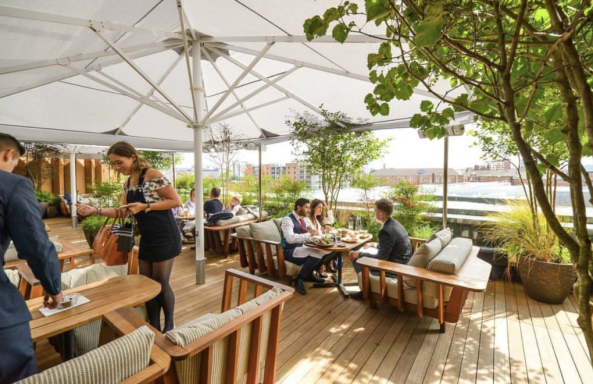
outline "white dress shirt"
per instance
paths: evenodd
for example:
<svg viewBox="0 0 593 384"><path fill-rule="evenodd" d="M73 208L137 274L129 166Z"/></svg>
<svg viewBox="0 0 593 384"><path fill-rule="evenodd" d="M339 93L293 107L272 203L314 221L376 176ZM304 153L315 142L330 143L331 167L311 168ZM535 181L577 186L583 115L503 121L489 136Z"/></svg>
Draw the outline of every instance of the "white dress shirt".
<svg viewBox="0 0 593 384"><path fill-rule="evenodd" d="M290 217L287 216L282 219L281 228L287 243L293 244L298 243L302 244L305 241L311 238L311 236L308 232L304 234L298 234L294 233L294 225ZM322 257L330 252L315 248L302 246L294 249L293 253L293 257L298 258L304 258L310 256L321 259ZM298 222L301 218L307 227L306 218L298 215L293 210L292 214Z"/></svg>

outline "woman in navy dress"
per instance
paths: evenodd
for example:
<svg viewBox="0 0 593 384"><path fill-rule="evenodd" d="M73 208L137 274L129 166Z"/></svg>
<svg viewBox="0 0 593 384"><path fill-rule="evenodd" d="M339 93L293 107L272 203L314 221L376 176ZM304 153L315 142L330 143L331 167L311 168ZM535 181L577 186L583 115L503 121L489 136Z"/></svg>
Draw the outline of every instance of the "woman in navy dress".
<svg viewBox="0 0 593 384"><path fill-rule="evenodd" d="M169 180L162 175L159 171L149 167L148 163L141 157L133 146L126 142L118 142L110 147L107 153L116 172L128 176L124 188L125 193L122 198L122 205L127 205L136 220L140 234L139 257L140 274L148 277L160 283L162 288L160 294L155 298L146 303L147 310L150 324L157 329L161 330L160 321L161 308L163 310L165 319L164 333L174 328L174 313L175 297L169 281L174 259L181 253L181 241L172 209L182 204L181 200ZM76 205L81 216L96 215L110 217L116 217L116 209L103 209L82 205Z"/></svg>

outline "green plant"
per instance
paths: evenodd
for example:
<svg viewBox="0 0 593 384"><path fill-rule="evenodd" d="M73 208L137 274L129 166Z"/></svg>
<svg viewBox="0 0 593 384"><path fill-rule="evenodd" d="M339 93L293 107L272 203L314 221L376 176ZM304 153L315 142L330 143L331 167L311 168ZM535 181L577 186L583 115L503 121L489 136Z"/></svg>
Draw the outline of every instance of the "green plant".
<svg viewBox="0 0 593 384"><path fill-rule="evenodd" d="M536 214L535 221L528 203L520 201L508 201L509 210L498 212L489 216L495 220L481 225L485 239L498 247L512 260L519 261L521 257L531 256L540 261L559 263L570 263L570 256L565 247L561 245L556 235L551 230L547 222L541 213Z"/></svg>
<svg viewBox="0 0 593 384"><path fill-rule="evenodd" d="M430 196L420 196L419 191L421 187L411 184L402 179L398 184L394 185L388 193L388 198L392 200L394 204L394 210L393 217L404 226L410 236L422 238L431 229L422 219L426 216L426 212L430 210L431 206L426 200L431 200Z"/></svg>
<svg viewBox="0 0 593 384"><path fill-rule="evenodd" d="M89 185L87 186L93 193L93 197L99 198L100 205L104 208L107 207L118 207L120 206L123 193L123 184L116 182L103 182L96 186Z"/></svg>
<svg viewBox="0 0 593 384"><path fill-rule="evenodd" d="M36 190L34 191L38 201L41 202L51 203L51 202L55 201L55 195L49 192L44 191L40 190Z"/></svg>
<svg viewBox="0 0 593 384"><path fill-rule="evenodd" d="M306 181L301 181L295 180L284 174L282 177L272 183L270 189L273 194L273 198L266 200L266 208L271 216L277 217L281 217L291 212L294 208L295 201L299 198L305 198L309 197L309 192L307 189Z"/></svg>
<svg viewBox="0 0 593 384"><path fill-rule="evenodd" d="M89 216L80 222L80 226L81 226L83 230L88 231L95 234L100 230L105 220L105 218L104 217L94 216Z"/></svg>

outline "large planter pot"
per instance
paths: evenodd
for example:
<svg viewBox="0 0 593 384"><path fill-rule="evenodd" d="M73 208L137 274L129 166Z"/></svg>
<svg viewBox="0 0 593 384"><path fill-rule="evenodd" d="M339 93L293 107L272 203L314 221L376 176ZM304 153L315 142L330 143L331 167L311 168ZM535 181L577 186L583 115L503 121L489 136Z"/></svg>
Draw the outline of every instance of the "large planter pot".
<svg viewBox="0 0 593 384"><path fill-rule="evenodd" d="M53 218L58 217L59 214L58 209L56 206L51 206L50 204L47 209L47 217L49 218Z"/></svg>
<svg viewBox="0 0 593 384"><path fill-rule="evenodd" d="M533 299L546 303L553 304L560 304L565 300L573 286L577 278L576 272L572 264L562 264L546 262L527 257L522 257L519 263L519 273L528 296Z"/></svg>
<svg viewBox="0 0 593 384"><path fill-rule="evenodd" d="M89 247L92 248L94 239L98 232L98 231L91 230L87 228L83 228L83 231L88 244L89 244Z"/></svg>
<svg viewBox="0 0 593 384"><path fill-rule="evenodd" d="M41 214L42 218L44 218L47 216L47 212L49 204L48 202L39 202L39 207Z"/></svg>

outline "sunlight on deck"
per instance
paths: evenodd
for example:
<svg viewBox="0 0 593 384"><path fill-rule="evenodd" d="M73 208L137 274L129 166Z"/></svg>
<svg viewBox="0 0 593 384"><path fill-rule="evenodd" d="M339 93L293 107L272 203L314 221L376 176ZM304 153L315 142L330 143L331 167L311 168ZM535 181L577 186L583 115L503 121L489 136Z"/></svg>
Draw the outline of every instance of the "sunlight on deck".
<svg viewBox="0 0 593 384"><path fill-rule="evenodd" d="M437 320L427 317L419 318L415 313L398 311L395 307L383 306L373 311L363 302L343 298L336 289L314 289L307 284L308 295L296 295L286 303L283 311L276 377L278 383L480 383L547 383L586 384L592 382L593 372L582 333L577 324L577 307L573 295L560 305L550 305L537 302L526 297L522 284L497 281L489 283L486 293L469 294L458 324L447 324L446 332L441 334ZM224 270L230 268L241 269L236 253L227 259L215 254L208 254L206 285L196 286L194 256L188 245L184 247L182 255L176 259L171 280L176 296L176 324L180 325L206 313L220 312ZM81 230L69 228L69 219L50 219L52 232L70 240L84 240ZM54 365L60 361L47 344L37 347L40 368ZM355 275L347 261L345 280L355 280ZM88 264L88 260L80 259L80 266Z"/></svg>

